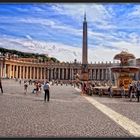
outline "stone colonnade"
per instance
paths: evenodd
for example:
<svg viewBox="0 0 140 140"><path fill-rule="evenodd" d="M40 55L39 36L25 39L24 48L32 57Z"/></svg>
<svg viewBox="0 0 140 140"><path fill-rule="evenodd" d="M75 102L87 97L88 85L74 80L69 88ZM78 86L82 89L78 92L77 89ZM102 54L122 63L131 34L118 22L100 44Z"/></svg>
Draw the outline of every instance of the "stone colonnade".
<svg viewBox="0 0 140 140"><path fill-rule="evenodd" d="M0 63L1 67L1 77L15 78L22 79L27 79L42 80L46 79L53 80L74 80L77 73L80 75L81 73L81 64L77 64L75 65L72 63L66 64L68 63L59 64L61 63L53 63L53 65L49 64L46 65L45 63L39 63L23 62L6 60L4 64L4 65L2 63L2 60ZM92 80L109 80L109 71L106 65L101 67L96 67L93 63L89 68L89 79ZM2 68L2 65L5 67Z"/></svg>

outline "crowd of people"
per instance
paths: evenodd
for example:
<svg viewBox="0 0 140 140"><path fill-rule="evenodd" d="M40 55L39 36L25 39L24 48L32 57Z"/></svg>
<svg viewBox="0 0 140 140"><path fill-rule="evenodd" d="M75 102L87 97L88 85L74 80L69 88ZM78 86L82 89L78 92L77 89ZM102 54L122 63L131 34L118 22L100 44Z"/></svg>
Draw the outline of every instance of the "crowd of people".
<svg viewBox="0 0 140 140"><path fill-rule="evenodd" d="M65 85L67 86L70 85L74 87L80 88L81 89L83 94L89 95L92 96L93 94L97 94L101 96L101 95L103 88L100 89L102 90L99 90L101 86L102 87L107 87L104 89L107 89L107 94L111 97L115 96L114 95L114 92L112 87L113 87L112 83L109 81L84 81L68 80L62 81L58 80L54 80L50 81L46 80L44 84L44 79L43 81L39 80L27 80L15 79L15 81L18 81L21 86L22 82L24 86L24 94L26 95L28 91L28 87L31 85L34 85L31 93L34 94L39 95L41 92L42 90L44 93L44 101L46 101L46 97L47 97L47 101L49 101L50 95L49 97L50 92L49 94L50 85L57 85L55 86L62 85L60 86ZM122 98L128 96L130 99L131 102L133 98L137 99L138 103L139 102L140 90L140 81L134 81L129 84L127 95L122 82L119 86L119 91ZM3 93L3 91L1 79L0 78L0 83L1 93Z"/></svg>
<svg viewBox="0 0 140 140"><path fill-rule="evenodd" d="M140 81L133 81L133 82L129 84L128 95L130 97L130 101L132 101L133 96L136 100L136 97L138 102L139 102L140 90Z"/></svg>
<svg viewBox="0 0 140 140"><path fill-rule="evenodd" d="M39 92L40 94L43 88L44 92L44 100L46 103L46 98L47 96L47 101L49 101L50 95L50 87L49 82L50 81L46 80L45 84L44 81L41 81L37 80L39 81L35 80L34 81L32 80L27 80L29 81L25 80L24 83L24 93L27 94L28 86L34 84L34 87L32 91L33 94L39 95ZM21 84L21 80L19 80L20 85Z"/></svg>

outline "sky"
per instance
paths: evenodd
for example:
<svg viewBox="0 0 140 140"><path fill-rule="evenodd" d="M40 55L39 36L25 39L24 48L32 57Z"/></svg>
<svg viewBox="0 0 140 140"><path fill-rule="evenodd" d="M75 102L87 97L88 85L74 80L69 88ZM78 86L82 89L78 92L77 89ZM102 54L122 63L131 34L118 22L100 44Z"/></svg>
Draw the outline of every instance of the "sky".
<svg viewBox="0 0 140 140"><path fill-rule="evenodd" d="M127 51L134 54L136 58L140 58L140 4L128 3L118 4L120 3L97 3L34 3L28 3L23 4L0 4L0 47L20 50L21 51L47 54L52 57L56 57L59 61L70 62L76 59L81 62L82 58L82 40L83 28L84 12L86 12L88 28L88 61L93 63L97 61L100 62L112 61L115 54L119 53L123 50Z"/></svg>

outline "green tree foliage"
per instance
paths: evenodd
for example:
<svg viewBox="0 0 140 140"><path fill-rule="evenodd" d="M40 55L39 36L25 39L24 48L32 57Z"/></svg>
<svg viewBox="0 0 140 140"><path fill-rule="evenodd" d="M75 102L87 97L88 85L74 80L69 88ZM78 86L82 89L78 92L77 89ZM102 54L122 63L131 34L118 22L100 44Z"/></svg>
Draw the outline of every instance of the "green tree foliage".
<svg viewBox="0 0 140 140"><path fill-rule="evenodd" d="M51 61L55 62L59 62L59 60L57 60L57 59L53 57L49 57L43 54L33 53L21 52L16 50L12 50L4 48L0 48L0 50L1 54L5 55L7 53L13 54L17 55L22 58L35 58L39 60L39 62Z"/></svg>

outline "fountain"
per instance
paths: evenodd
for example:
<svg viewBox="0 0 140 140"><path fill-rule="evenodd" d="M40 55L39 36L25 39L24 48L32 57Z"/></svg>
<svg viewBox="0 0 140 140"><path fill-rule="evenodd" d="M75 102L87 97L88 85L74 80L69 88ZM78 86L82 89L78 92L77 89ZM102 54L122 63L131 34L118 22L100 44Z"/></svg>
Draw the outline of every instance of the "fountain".
<svg viewBox="0 0 140 140"><path fill-rule="evenodd" d="M132 82L134 76L139 70L138 66L137 68L135 63L131 64L130 65L130 60L133 59L135 60L135 56L133 54L126 52L128 51L123 51L120 53L115 55L114 58L116 60L120 60L120 61L119 65L111 67L111 71L113 72L115 79L115 84L117 87L118 89L121 84L125 85L124 86L124 89L127 90L128 90L128 85L129 87L130 82Z"/></svg>

